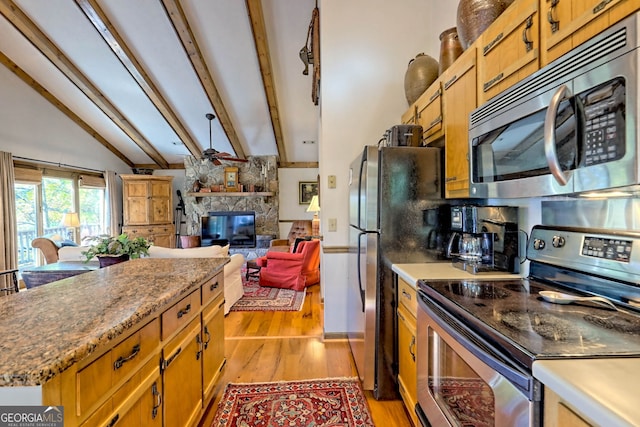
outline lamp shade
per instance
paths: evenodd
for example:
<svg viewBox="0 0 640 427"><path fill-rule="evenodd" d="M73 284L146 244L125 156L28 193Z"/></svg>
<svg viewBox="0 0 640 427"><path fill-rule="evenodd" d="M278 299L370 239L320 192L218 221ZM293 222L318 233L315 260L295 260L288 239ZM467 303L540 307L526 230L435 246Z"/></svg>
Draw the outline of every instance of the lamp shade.
<svg viewBox="0 0 640 427"><path fill-rule="evenodd" d="M306 211L307 212L319 212L320 210L319 202L318 197L317 195L313 195L311 200L309 206Z"/></svg>
<svg viewBox="0 0 640 427"><path fill-rule="evenodd" d="M61 226L62 225L65 227L79 227L80 223L78 213L74 212L69 212L71 213L66 213L63 215L62 222Z"/></svg>

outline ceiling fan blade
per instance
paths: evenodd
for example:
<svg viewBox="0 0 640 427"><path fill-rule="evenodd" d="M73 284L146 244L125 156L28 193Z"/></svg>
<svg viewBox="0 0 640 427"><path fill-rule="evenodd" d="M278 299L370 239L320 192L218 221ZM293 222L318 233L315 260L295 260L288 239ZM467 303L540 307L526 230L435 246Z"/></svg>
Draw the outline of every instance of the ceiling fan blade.
<svg viewBox="0 0 640 427"><path fill-rule="evenodd" d="M222 162L219 162L221 161L217 159L219 158L213 158L212 161L213 164L217 166L222 165Z"/></svg>
<svg viewBox="0 0 640 427"><path fill-rule="evenodd" d="M222 160L230 161L243 162L248 162L248 160L235 157L224 157L218 156L217 159Z"/></svg>

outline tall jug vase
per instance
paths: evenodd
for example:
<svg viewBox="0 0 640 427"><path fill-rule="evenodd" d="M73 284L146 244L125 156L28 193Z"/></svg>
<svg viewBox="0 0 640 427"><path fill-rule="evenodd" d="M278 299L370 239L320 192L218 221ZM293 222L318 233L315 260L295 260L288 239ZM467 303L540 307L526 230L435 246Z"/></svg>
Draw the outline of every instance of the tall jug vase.
<svg viewBox="0 0 640 427"><path fill-rule="evenodd" d="M452 27L442 32L439 37L441 43L439 61L439 76L462 54L463 50L459 38L456 27Z"/></svg>

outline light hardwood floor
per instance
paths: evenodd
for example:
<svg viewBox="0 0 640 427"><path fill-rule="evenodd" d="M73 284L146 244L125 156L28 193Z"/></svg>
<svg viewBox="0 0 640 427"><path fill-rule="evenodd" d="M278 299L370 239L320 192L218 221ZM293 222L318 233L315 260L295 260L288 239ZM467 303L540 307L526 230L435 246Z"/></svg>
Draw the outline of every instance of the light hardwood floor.
<svg viewBox="0 0 640 427"><path fill-rule="evenodd" d="M201 427L210 427L220 398L228 382L238 383L298 380L332 377L353 377L357 375L348 342L344 340L323 340L322 309L319 284L308 288L302 310L297 312L230 312L225 319L225 353L227 362L215 391L216 396L200 423ZM401 400L387 401L376 401L369 391L365 392L375 425L383 427L391 426L404 427L412 427Z"/></svg>

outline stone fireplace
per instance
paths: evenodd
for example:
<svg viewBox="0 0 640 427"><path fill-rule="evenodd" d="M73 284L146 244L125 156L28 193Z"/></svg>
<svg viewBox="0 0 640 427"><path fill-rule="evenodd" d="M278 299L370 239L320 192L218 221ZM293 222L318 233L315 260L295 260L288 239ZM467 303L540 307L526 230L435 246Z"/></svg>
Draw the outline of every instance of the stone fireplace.
<svg viewBox="0 0 640 427"><path fill-rule="evenodd" d="M211 211L255 211L256 223L257 245L262 246L272 238L278 235L279 209L277 162L276 156L259 156L249 157L247 162L237 162L223 161L223 165L215 165L207 160L203 160L190 156L185 159L185 187L182 191L185 204L186 216L185 220L187 235L200 235L200 217ZM225 197L225 192L203 192L193 193L193 185L197 181L206 189L224 182L224 168L229 166L238 167L238 183L244 185L245 193L231 193ZM255 192L247 192L249 185L255 186Z"/></svg>

